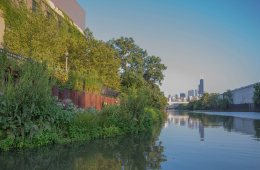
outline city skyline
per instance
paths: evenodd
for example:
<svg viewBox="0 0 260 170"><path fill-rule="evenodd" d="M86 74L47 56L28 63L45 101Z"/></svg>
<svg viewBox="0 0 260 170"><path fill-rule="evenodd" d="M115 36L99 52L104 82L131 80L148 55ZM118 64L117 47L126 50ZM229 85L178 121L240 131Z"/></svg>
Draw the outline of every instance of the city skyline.
<svg viewBox="0 0 260 170"><path fill-rule="evenodd" d="M201 78L200 80L199 78L199 83L198 87L191 87L189 90L185 91L171 92L173 93L168 94L168 99L170 95L172 97L177 95L180 96L184 93L185 94L187 98L192 97L197 97L201 96L205 93L207 93L204 88L205 86L205 80ZM201 86L201 90L200 88Z"/></svg>
<svg viewBox="0 0 260 170"><path fill-rule="evenodd" d="M260 10L260 1L251 0L247 1L239 0L200 1L188 0L177 1L167 0L163 1L147 0L140 1L134 0L127 0L123 1L117 0L109 1L103 0L89 1L77 0L87 12L87 25L93 32L97 38L105 41L122 36L134 38L137 44L148 51L150 55L157 55L162 58L162 62L166 64L168 68L165 74L165 79L161 88L165 93L165 95L177 92L185 92L197 86L197 80L203 75L207 83L204 91L222 93L228 89L233 89L255 83L260 81L259 75L260 71L259 62L260 64L260 34L259 30L260 26Z"/></svg>

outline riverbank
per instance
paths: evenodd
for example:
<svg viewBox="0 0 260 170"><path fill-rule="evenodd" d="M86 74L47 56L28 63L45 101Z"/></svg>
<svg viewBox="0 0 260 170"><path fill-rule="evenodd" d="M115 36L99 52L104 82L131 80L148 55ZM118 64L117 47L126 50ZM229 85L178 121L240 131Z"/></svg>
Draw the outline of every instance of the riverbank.
<svg viewBox="0 0 260 170"><path fill-rule="evenodd" d="M135 169L143 169L147 166L152 167L149 169L158 169L161 162L165 161L165 158L163 154L164 150L163 146L160 143L156 142L163 126L154 126L149 132L141 133L137 135L129 135L110 138L93 140L91 141L74 142L70 144L50 145L32 149L25 149L21 151L0 152L0 161L1 169L18 169L16 168L29 170L38 169L60 170L69 169L95 169L116 170L124 168L127 169L131 169L135 166ZM150 162L148 166L147 162Z"/></svg>
<svg viewBox="0 0 260 170"><path fill-rule="evenodd" d="M57 13L51 9L47 11L50 15L46 18L46 4L37 3L37 12L31 10L25 0L18 4L11 1L0 1L0 5L5 23L4 44L5 49L0 49L0 90L3 94L0 98L0 149L5 150L39 146L56 143L64 143L76 141L111 137L129 134L137 134L149 130L156 124L162 121L164 114L161 110L167 106L167 100L164 94L160 89L164 76L163 72L168 68L162 62L160 57L152 55L135 43L134 39L130 37L113 38L107 42L96 39L88 28L82 33L76 29L68 17L56 17ZM55 100L51 94L51 89L55 86L65 90L60 92L62 100L66 100L65 106ZM110 102L105 99L101 101L101 94L105 93L105 97L111 97L120 101L120 105L112 106L105 106L109 104L119 104L115 102ZM88 110L76 109L72 106L67 104L67 90L72 92L70 98L74 104ZM78 92L82 94L92 94L92 97L86 95L79 99ZM102 111L95 111L100 109L104 106Z"/></svg>
<svg viewBox="0 0 260 170"><path fill-rule="evenodd" d="M250 103L237 104L233 102L233 99L232 92L228 90L228 91L224 93L222 97L219 97L220 95L216 93L205 93L200 99L191 101L187 104L183 104L179 105L177 109L184 110L201 110L216 111L235 112L260 112L260 106L258 102L257 103L257 99L258 93L257 95L257 90L256 91L254 95L256 99L252 100L252 102ZM257 85L255 88L257 89Z"/></svg>
<svg viewBox="0 0 260 170"><path fill-rule="evenodd" d="M0 96L0 149L5 151L13 149L19 149L37 147L45 145L66 143L119 136L131 134L137 134L151 130L154 125L163 121L164 117L164 113L159 108L154 105L154 101L151 97L150 89L144 88L130 88L121 93L120 97L120 104L113 106L106 106L100 111L93 109L86 110L77 108L72 104L64 105L55 100L51 93L51 89L53 86L47 66L43 64L34 62L27 62L20 65L19 76L19 80L12 75L8 75L8 79L0 88L4 95ZM0 75L4 75L6 69L2 66L0 70ZM0 63L3 64L2 60Z"/></svg>
<svg viewBox="0 0 260 170"><path fill-rule="evenodd" d="M157 126L163 122L164 118L164 113L152 108L145 108L142 114L143 116L142 120L132 119L128 112L127 112L123 106L109 106L100 111L93 110L79 111L64 111L68 113L67 114L65 119L67 119L67 123L62 124L50 127L47 128L35 134L35 135L23 137L19 136L19 137L9 134L7 135L3 135L3 131L1 131L0 149L4 151L38 147L48 145L59 144L74 143L72 142L87 141L97 139L112 138L117 136L136 135L144 133L150 132L154 126ZM48 126L47 124L44 126Z"/></svg>

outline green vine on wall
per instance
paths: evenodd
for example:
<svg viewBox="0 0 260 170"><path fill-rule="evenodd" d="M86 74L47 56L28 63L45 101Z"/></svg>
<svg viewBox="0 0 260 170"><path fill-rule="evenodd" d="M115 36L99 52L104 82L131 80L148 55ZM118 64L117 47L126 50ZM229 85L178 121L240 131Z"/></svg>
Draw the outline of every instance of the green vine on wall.
<svg viewBox="0 0 260 170"><path fill-rule="evenodd" d="M73 79L65 70L65 53L69 52L68 66L70 71L77 75L77 84L81 83L86 84L80 88L77 86L70 86L79 90L101 91L103 85L104 86L116 90L120 90L120 79L118 71L120 66L120 60L114 56L116 56L116 52L104 42L96 40L93 36L87 38L72 24L70 19L64 14L64 18L55 13L50 7L46 9L48 12L41 10L46 3L42 3L38 2L37 10L34 12L28 8L25 0L21 1L19 5L13 0L9 1L0 1L0 9L3 10L6 26L4 38L4 46L7 50L26 56L30 57L35 60L41 62L47 62L48 67L53 71L53 75L61 86L68 86L73 83L69 81Z"/></svg>

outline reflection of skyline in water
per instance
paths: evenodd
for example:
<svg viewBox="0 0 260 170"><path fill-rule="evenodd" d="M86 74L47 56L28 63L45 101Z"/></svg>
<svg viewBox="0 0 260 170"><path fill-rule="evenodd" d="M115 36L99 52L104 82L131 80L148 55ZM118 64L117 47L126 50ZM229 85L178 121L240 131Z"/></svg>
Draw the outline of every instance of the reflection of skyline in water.
<svg viewBox="0 0 260 170"><path fill-rule="evenodd" d="M165 125L166 129L161 129L161 125L152 129L152 131L134 136L124 136L115 138L63 145L57 145L25 150L20 152L14 152L0 153L0 160L1 170L25 169L27 170L38 169L61 170L73 169L77 170L86 169L100 170L103 169L107 170L156 169L163 169L167 170L178 169L188 170L193 169L227 170L234 169L238 170L251 169L259 169L260 165L259 161L260 155L259 151L260 149L260 122L252 119L227 116L221 116L192 113L183 113L173 112L169 113L168 120ZM256 136L259 140L254 140ZM242 134L251 134L251 136L247 135Z"/></svg>
<svg viewBox="0 0 260 170"><path fill-rule="evenodd" d="M191 129L198 129L200 137L201 142L202 141L204 141L204 126L202 122L198 119L194 118L190 118L190 116L188 115L182 115L172 114L168 114L168 120L165 124L165 129L169 124L173 123L174 125L181 126L186 126Z"/></svg>
<svg viewBox="0 0 260 170"><path fill-rule="evenodd" d="M213 127L222 127L227 131L232 132L230 131L256 136L254 137L260 138L260 120L253 120L255 119L237 117L218 115L212 115L196 113L188 113L170 112L168 115L168 120L165 124L165 127L167 127L171 124L173 124L176 126L185 126L189 128L190 129L198 129L201 141L204 141L205 135L205 133L204 128Z"/></svg>

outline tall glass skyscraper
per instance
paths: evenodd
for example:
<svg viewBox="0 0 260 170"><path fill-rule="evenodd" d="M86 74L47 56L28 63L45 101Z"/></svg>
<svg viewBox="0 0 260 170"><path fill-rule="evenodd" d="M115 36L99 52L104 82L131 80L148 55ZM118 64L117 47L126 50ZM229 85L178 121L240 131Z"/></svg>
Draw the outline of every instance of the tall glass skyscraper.
<svg viewBox="0 0 260 170"><path fill-rule="evenodd" d="M200 83L198 88L198 92L199 96L202 96L204 93L204 79L200 79Z"/></svg>

